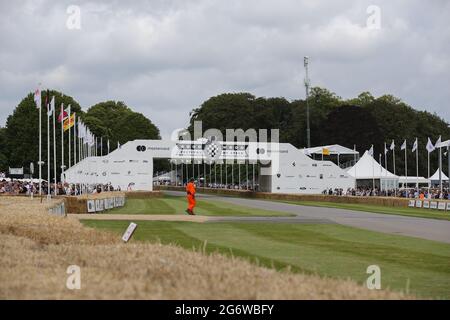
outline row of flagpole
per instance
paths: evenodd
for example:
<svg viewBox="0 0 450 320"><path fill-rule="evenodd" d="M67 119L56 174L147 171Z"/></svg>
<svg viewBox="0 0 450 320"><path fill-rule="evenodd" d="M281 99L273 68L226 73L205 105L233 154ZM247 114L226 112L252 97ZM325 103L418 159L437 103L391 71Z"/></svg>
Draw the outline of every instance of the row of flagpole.
<svg viewBox="0 0 450 320"><path fill-rule="evenodd" d="M426 149L428 153L427 157L428 159L428 180L430 177L430 154L438 148L439 148L439 180L441 192L443 188L442 177L442 144L441 137L440 135L434 146L430 138L428 138ZM412 153L416 153L416 186L418 189L419 183L419 157L418 138L416 138L413 144ZM399 149L405 152L405 159L404 163L405 167L405 172L406 182L408 177L407 144L406 138ZM392 151L393 157L393 172L396 176L395 142L393 139L389 149ZM385 173L387 176L387 155L389 151L385 142L384 144L385 166ZM373 157L374 155L373 144L369 150L369 154ZM450 153L449 155L449 171L450 169ZM448 145L446 149L450 149L450 145ZM381 153L380 155L380 166L381 164Z"/></svg>
<svg viewBox="0 0 450 320"><path fill-rule="evenodd" d="M66 168L64 157L64 133L68 130L68 166L72 167L72 140L71 129L73 126L73 163L74 165L87 157L98 155L98 151L97 138L82 121L79 116L77 122L77 116L75 112L72 113L70 104L65 110L62 102L58 121L61 125L61 171L63 176ZM55 96L49 102L50 94L49 90L47 90L45 102L45 106L47 110L47 196L51 197L51 174L50 129L50 117L53 117L52 121L53 129L53 163L54 173L53 171L55 185L54 194L57 195L57 190L56 186L57 180L57 173L56 120ZM34 93L34 101L39 112L39 195L42 195L42 167L44 163L42 159L42 98L39 86ZM101 136L100 141L100 155L103 156L103 139ZM107 152L110 153L110 144L108 138L107 143ZM119 141L117 146L120 147Z"/></svg>

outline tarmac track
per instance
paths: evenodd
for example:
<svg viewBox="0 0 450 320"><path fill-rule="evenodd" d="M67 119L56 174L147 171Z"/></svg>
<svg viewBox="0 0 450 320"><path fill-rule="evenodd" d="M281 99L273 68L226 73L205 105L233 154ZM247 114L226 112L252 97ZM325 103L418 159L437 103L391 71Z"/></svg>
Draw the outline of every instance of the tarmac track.
<svg viewBox="0 0 450 320"><path fill-rule="evenodd" d="M321 207L305 206L272 201L229 197L201 194L197 194L198 199L205 198L258 209L262 209L290 213L295 215L295 217L238 217L234 216L220 217L208 217L207 222L241 221L262 222L314 223L335 223L363 229L386 233L413 237L437 241L441 242L450 243L450 221L415 217L365 212L342 209ZM184 192L172 191L163 191L169 195L185 195Z"/></svg>

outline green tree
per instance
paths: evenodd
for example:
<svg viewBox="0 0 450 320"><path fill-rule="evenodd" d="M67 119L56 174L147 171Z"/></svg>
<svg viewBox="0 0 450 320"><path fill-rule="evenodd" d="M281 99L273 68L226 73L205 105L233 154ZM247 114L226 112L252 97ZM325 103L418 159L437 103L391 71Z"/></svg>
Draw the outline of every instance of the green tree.
<svg viewBox="0 0 450 320"><path fill-rule="evenodd" d="M129 141L140 139L161 139L159 129L147 118L142 114L131 110L124 102L118 101L108 101L98 103L88 109L83 118L84 123L88 126L92 133L97 137L102 137L103 141L101 153L107 154L107 141L110 140L110 152L117 148L117 143L124 144ZM163 171L169 168L168 162L163 160L155 160L154 165L154 171Z"/></svg>
<svg viewBox="0 0 450 320"><path fill-rule="evenodd" d="M124 102L118 101L108 101L98 103L88 109L88 110L82 119L96 137L103 137L103 153L107 152L106 140L110 140L111 151L116 148L118 142L121 144L137 139L161 139L159 130L150 120L140 113L132 111Z"/></svg>
<svg viewBox="0 0 450 320"><path fill-rule="evenodd" d="M71 105L71 110L78 114L82 113L80 106L73 98L62 93L52 90L42 92L42 106L41 110L37 109L34 100L33 94L29 93L19 104L11 115L7 117L5 133L4 135L6 155L8 166L15 167L24 167L25 173L28 173L29 163L34 162L36 169L39 156L39 111L42 111L42 160L46 163L43 167L43 177L45 177L49 163L47 159L47 112L46 101L50 101L51 97L55 96L55 109L56 117L58 117L61 111L61 103L65 106ZM56 135L57 153L57 175L60 176L61 168L61 134L60 125L57 121ZM51 159L50 164L52 177L53 175L53 139L52 118L50 118L50 133L51 139L50 143L51 153ZM68 141L66 132L65 137L65 164L67 167L68 153Z"/></svg>
<svg viewBox="0 0 450 320"><path fill-rule="evenodd" d="M8 158L6 150L6 128L0 127L0 172L6 172L8 168Z"/></svg>

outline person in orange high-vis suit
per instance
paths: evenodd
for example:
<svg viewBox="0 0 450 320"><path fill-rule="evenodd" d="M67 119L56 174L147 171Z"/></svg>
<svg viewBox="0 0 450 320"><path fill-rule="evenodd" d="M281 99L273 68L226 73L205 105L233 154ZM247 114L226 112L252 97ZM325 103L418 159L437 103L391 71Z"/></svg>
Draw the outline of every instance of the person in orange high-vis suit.
<svg viewBox="0 0 450 320"><path fill-rule="evenodd" d="M188 209L185 211L190 215L194 215L194 214L193 210L196 204L195 196L196 190L196 189L193 178L191 178L187 184L186 187L187 196L188 204Z"/></svg>

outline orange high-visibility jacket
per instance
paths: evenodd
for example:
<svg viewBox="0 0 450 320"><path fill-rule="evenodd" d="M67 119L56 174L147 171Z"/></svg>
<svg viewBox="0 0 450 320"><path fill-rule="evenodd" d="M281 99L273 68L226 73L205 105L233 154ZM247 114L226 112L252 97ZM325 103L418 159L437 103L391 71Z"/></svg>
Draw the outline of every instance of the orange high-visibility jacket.
<svg viewBox="0 0 450 320"><path fill-rule="evenodd" d="M195 196L196 190L194 183L190 182L189 182L186 187L186 191L188 195L190 195Z"/></svg>

